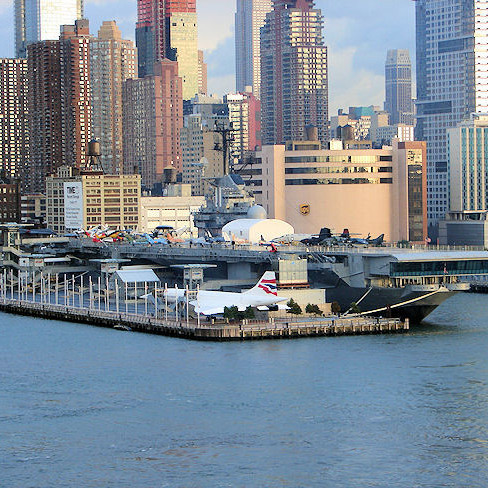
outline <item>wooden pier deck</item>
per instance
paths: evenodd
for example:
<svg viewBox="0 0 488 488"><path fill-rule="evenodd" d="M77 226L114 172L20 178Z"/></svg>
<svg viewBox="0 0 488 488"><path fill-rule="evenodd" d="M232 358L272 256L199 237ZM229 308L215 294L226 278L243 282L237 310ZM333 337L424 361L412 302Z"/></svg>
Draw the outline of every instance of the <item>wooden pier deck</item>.
<svg viewBox="0 0 488 488"><path fill-rule="evenodd" d="M276 320L270 320L269 322L244 320L240 323L221 323L203 322L199 324L196 320L182 321L166 320L147 316L68 307L60 305L44 304L1 298L0 303L0 311L15 314L48 319L81 323L108 328L129 326L132 331L204 341L222 341L268 339L371 334L399 333L409 331L408 318L404 323L397 319L379 319L372 317L351 317L308 319L293 318Z"/></svg>

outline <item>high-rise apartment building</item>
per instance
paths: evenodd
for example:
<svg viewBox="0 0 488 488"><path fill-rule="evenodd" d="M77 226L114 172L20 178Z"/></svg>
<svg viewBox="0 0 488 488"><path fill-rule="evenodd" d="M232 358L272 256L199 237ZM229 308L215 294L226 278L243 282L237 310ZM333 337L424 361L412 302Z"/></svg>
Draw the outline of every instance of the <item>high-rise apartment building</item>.
<svg viewBox="0 0 488 488"><path fill-rule="evenodd" d="M204 60L204 54L202 50L199 50L198 53L198 93L201 94L207 94L208 87L207 86L207 65Z"/></svg>
<svg viewBox="0 0 488 488"><path fill-rule="evenodd" d="M261 71L260 64L261 60L260 53L260 30L264 23L266 18L266 14L272 10L272 0L237 0L237 10L235 16L235 38L236 60L236 91L243 92L247 86L251 86L254 94L258 98L260 98L260 89Z"/></svg>
<svg viewBox="0 0 488 488"><path fill-rule="evenodd" d="M0 59L0 177L21 178L28 158L28 141L27 118L28 114L27 103L27 61L23 59Z"/></svg>
<svg viewBox="0 0 488 488"><path fill-rule="evenodd" d="M61 27L60 41L61 45L61 77L63 100L63 135L66 146L66 153L64 163L80 168L85 165L88 145L91 139L91 118L92 114L91 99L90 68L90 43L91 39L88 19L76 20L75 25L65 25Z"/></svg>
<svg viewBox="0 0 488 488"><path fill-rule="evenodd" d="M28 44L44 40L55 40L59 38L60 30L60 26L74 23L75 20L83 18L83 6L84 0L15 0L14 4L15 18L15 45L16 57L20 58L26 57Z"/></svg>
<svg viewBox="0 0 488 488"><path fill-rule="evenodd" d="M449 175L447 129L454 127L473 112L488 113L488 51L485 47L488 43L488 12L486 0L417 0L416 5L417 81L417 120L416 139L427 141L428 179L428 214L430 225L445 217L449 202Z"/></svg>
<svg viewBox="0 0 488 488"><path fill-rule="evenodd" d="M262 137L263 144L278 144L286 141L304 139L307 125L317 126L320 141L327 141L328 103L327 49L322 36L323 18L320 9L316 9L313 0L274 0L273 9L267 16L261 32L261 91Z"/></svg>
<svg viewBox="0 0 488 488"><path fill-rule="evenodd" d="M155 75L137 79L129 79L124 82L123 89L123 130L124 134L123 145L125 172L129 174L138 173L142 175L142 184L151 189L157 184L162 182L164 169L169 167L181 172L180 135L180 130L183 125L182 88L182 82L179 76L177 63L169 60L164 60L154 65Z"/></svg>
<svg viewBox="0 0 488 488"><path fill-rule="evenodd" d="M390 122L392 125L401 124L413 125L412 75L412 70L409 51L401 49L388 50L385 66L385 111L390 114Z"/></svg>
<svg viewBox="0 0 488 488"><path fill-rule="evenodd" d="M88 20L80 20L69 26L62 26L62 32L59 41L42 41L28 45L28 95L29 149L29 170L25 175L24 187L28 193L44 192L46 176L54 172L56 168L64 164L81 168L85 163L87 146L91 136L91 100L89 66L90 62L89 49L90 40Z"/></svg>
<svg viewBox="0 0 488 488"><path fill-rule="evenodd" d="M122 88L124 80L136 77L137 59L136 49L132 41L122 39L120 30L114 21L105 21L98 32L98 37L92 39L90 47L90 62L92 117L92 130L94 138L99 141L101 150L101 161L105 174L121 174L123 170L123 138L122 115Z"/></svg>
<svg viewBox="0 0 488 488"><path fill-rule="evenodd" d="M61 76L61 46L59 41L42 41L28 45L28 95L29 157L29 169L24 176L23 186L27 193L43 193L45 177L63 164L65 153L65 145L63 127ZM49 114L48 118L43 114Z"/></svg>

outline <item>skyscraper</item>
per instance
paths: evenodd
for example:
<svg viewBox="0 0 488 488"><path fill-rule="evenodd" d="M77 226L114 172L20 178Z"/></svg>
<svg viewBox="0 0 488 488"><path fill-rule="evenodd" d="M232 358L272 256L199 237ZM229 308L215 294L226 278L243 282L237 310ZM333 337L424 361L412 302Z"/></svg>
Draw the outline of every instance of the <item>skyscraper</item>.
<svg viewBox="0 0 488 488"><path fill-rule="evenodd" d="M416 9L417 77L417 122L416 139L427 141L428 179L428 215L430 225L445 217L449 202L449 179L448 148L446 132L474 112L488 113L488 52L485 47L488 43L488 21L487 4L485 0L417 0Z"/></svg>
<svg viewBox="0 0 488 488"><path fill-rule="evenodd" d="M243 92L247 86L252 86L254 95L258 98L260 97L260 80L261 76L260 65L260 30L264 23L266 18L266 14L272 10L272 0L237 0L237 10L235 16L235 38L236 60L236 91Z"/></svg>
<svg viewBox="0 0 488 488"><path fill-rule="evenodd" d="M56 41L41 41L28 45L28 93L29 143L29 170L25 176L25 186L28 193L44 192L46 176L62 165L66 165L80 167L84 165L87 146L91 136L91 110L89 50L90 38L88 20L79 20L73 25L63 25L60 39Z"/></svg>
<svg viewBox="0 0 488 488"><path fill-rule="evenodd" d="M183 83L183 99L189 99L200 91L202 79L200 75L203 61L199 56L196 5L196 0L138 0L138 20L136 28L136 42L139 53L139 62L138 69L140 77L154 74L154 63L167 59L178 62L178 71Z"/></svg>
<svg viewBox="0 0 488 488"><path fill-rule="evenodd" d="M14 10L15 12L15 45L16 57L21 58L26 57L26 48L29 43L45 40L58 40L60 32L60 26L66 24L73 24L75 20L83 18L83 6L84 0L15 0Z"/></svg>
<svg viewBox="0 0 488 488"><path fill-rule="evenodd" d="M132 41L122 39L120 30L114 21L105 21L101 27L96 38L92 39L90 47L90 68L92 103L92 124L93 136L100 142L102 166L106 174L121 174L123 170L122 110L122 90L123 82L127 79L136 77L137 56L135 47Z"/></svg>
<svg viewBox="0 0 488 488"><path fill-rule="evenodd" d="M0 59L0 173L0 177L21 178L24 166L27 160L28 137L27 124L27 61L23 59Z"/></svg>
<svg viewBox="0 0 488 488"><path fill-rule="evenodd" d="M167 58L178 62L178 73L182 80L183 86L183 90L182 95L184 100L188 100L195 96L199 91L199 62L196 0L166 0L166 56Z"/></svg>
<svg viewBox="0 0 488 488"><path fill-rule="evenodd" d="M124 160L126 173L139 173L142 177L142 184L150 189L161 182L165 168L173 168L181 172L180 130L183 125L182 86L181 79L178 75L177 63L169 60L164 60L154 65L155 75L142 78L126 80L123 85L123 104Z"/></svg>
<svg viewBox="0 0 488 488"><path fill-rule="evenodd" d="M315 8L314 0L273 0L273 10L267 14L266 21L261 31L261 92L262 144L279 144L286 141L304 139L306 126L313 125L318 129L319 139L324 143L327 139L328 109L328 88L327 49L324 43L322 34L323 18L320 10Z"/></svg>
<svg viewBox="0 0 488 488"><path fill-rule="evenodd" d="M62 113L61 65L60 42L59 41L42 41L28 45L28 99L29 153L29 171L26 172L23 183L27 193L44 193L45 177L64 163L64 149ZM43 115L49 113L49 118Z"/></svg>
<svg viewBox="0 0 488 488"><path fill-rule="evenodd" d="M386 96L385 103L385 109L390 115L390 125L403 124L413 125L412 77L411 63L410 58L409 51L401 49L388 50L385 67L385 92Z"/></svg>
<svg viewBox="0 0 488 488"><path fill-rule="evenodd" d="M138 75L141 79L142 77L154 74L153 68L154 64L156 50L155 41L156 19L155 10L155 0L138 0L137 5L136 43L138 51ZM159 0L159 2L164 10L164 0Z"/></svg>

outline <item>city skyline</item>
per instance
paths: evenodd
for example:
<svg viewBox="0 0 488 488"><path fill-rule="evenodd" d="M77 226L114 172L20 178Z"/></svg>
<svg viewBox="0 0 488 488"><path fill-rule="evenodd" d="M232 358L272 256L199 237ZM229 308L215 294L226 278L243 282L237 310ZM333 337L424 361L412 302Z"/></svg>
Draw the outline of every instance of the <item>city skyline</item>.
<svg viewBox="0 0 488 488"><path fill-rule="evenodd" d="M356 105L382 104L384 100L384 61L387 49L409 49L413 64L415 57L415 36L414 3L409 0L382 0L381 15L378 15L377 0L365 0L359 4L354 0L346 0L339 5L331 0L316 0L316 7L322 9L325 19L325 42L329 50L330 91L331 115L343 106ZM235 60L234 29L235 1L213 0L199 0L197 4L199 29L199 48L204 50L209 74L209 92L221 95L235 91ZM96 32L104 20L116 20L124 38L134 40L137 14L137 2L133 0L85 0L85 16L89 19L92 30ZM0 21L5 28L0 34L0 57L14 57L14 41L13 0L0 0ZM215 29L217 16L219 29ZM374 36L367 33L374 32Z"/></svg>

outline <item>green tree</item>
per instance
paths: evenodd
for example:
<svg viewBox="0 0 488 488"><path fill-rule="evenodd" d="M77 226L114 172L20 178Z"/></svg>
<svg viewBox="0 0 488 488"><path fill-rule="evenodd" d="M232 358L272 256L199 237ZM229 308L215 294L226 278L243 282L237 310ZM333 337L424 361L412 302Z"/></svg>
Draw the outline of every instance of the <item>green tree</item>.
<svg viewBox="0 0 488 488"><path fill-rule="evenodd" d="M295 315L299 315L302 314L302 310L299 304L292 299L294 298L291 298L287 303L288 308L287 312Z"/></svg>
<svg viewBox="0 0 488 488"><path fill-rule="evenodd" d="M337 301L333 301L331 305L331 310L333 314L338 315L341 313L341 309L340 305Z"/></svg>
<svg viewBox="0 0 488 488"><path fill-rule="evenodd" d="M322 314L322 312L317 304L312 304L308 303L305 309L305 312L309 314L313 314L317 316L321 316Z"/></svg>
<svg viewBox="0 0 488 488"><path fill-rule="evenodd" d="M243 318L246 319L254 319L255 317L255 313L254 309L250 306L248 306L243 314Z"/></svg>
<svg viewBox="0 0 488 488"><path fill-rule="evenodd" d="M224 318L231 320L237 320L239 317L239 311L237 306L233 306L229 307L224 307L224 315L223 313Z"/></svg>

